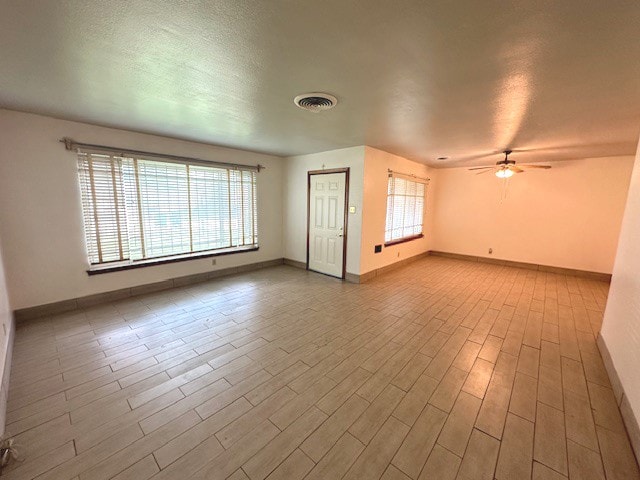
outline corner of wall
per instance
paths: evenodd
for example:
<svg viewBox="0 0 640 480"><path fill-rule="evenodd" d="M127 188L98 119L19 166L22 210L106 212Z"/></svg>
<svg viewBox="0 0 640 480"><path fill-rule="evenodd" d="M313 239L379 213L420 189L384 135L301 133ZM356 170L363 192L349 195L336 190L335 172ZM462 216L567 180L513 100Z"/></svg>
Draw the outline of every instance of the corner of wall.
<svg viewBox="0 0 640 480"><path fill-rule="evenodd" d="M15 330L15 320L10 306L1 247L0 245L0 324L2 329L0 332L0 375L2 376L0 380L0 437L4 436L6 413L6 409L8 397L10 373L12 360L13 345Z"/></svg>
<svg viewBox="0 0 640 480"><path fill-rule="evenodd" d="M282 157L118 129L99 126L22 112L0 110L0 219L4 264L12 309L17 310L125 288L130 288L192 274L196 274L283 258L282 221ZM75 155L59 144L58 139L66 135L79 141L142 150L248 165L262 164L266 168L258 175L258 227L260 238L260 250L220 258L214 267L209 259L198 259L92 277L86 275L87 261Z"/></svg>
<svg viewBox="0 0 640 480"><path fill-rule="evenodd" d="M386 219L387 183L389 169L402 173L412 174L421 177L432 177L433 170L424 164L368 146L364 146L364 171L362 223L362 230L360 250L360 276L365 279L387 271L395 265L401 265L408 261L419 258L431 249L432 241L433 211L429 207L433 202L433 193L430 185L427 189L427 195L423 228L426 234L423 238L387 247L384 246L384 235ZM374 253L374 245L383 245L381 253Z"/></svg>
<svg viewBox="0 0 640 480"><path fill-rule="evenodd" d="M597 341L597 345L603 360L604 365L611 383L615 398L634 452L636 459L640 460L640 424L636 415L633 410L632 406L615 366L605 339L602 335L598 335Z"/></svg>
<svg viewBox="0 0 640 480"><path fill-rule="evenodd" d="M488 172L478 176L466 167L438 168L435 195L437 205L434 220L435 238L431 248L435 250L479 257L489 255L488 250L492 250L491 258L609 274L612 270L632 166L632 155L554 161L552 170L532 171L503 182Z"/></svg>
<svg viewBox="0 0 640 480"><path fill-rule="evenodd" d="M321 170L327 168L341 168L348 167L350 171L349 192L349 206L356 206L356 213L349 214L348 221L347 252L347 273L359 275L361 254L360 250L362 221L363 197L364 158L365 146L361 145L311 154L285 157L283 177L283 242L284 258L290 261L298 263L306 262L307 172L311 170Z"/></svg>
<svg viewBox="0 0 640 480"><path fill-rule="evenodd" d="M637 247L640 237L640 225L638 221L640 214L640 144L635 160L615 258L612 280L605 310L598 344L615 393L618 404L637 459L640 459L640 427L638 423L640 416L640 378L637 373L640 360L640 279L638 275L640 269L640 253Z"/></svg>
<svg viewBox="0 0 640 480"><path fill-rule="evenodd" d="M1 377L0 390L0 439L4 435L6 424L6 411L8 399L10 376L12 362L14 338L15 338L15 320L11 314L10 319L6 342L3 348L4 359L0 360L4 366L0 373Z"/></svg>

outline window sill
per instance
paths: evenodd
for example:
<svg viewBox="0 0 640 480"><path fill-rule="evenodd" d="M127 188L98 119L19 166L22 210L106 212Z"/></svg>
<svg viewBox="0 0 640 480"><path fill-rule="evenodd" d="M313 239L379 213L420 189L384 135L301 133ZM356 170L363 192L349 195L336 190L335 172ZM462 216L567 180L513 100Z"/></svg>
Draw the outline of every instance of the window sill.
<svg viewBox="0 0 640 480"><path fill-rule="evenodd" d="M422 234L417 234L419 235L414 235L409 237L405 237L400 239L393 240L388 242L385 242L384 245L386 247L395 245L408 242L419 239L423 238L425 236Z"/></svg>
<svg viewBox="0 0 640 480"><path fill-rule="evenodd" d="M259 250L259 246L249 246L251 247L234 248L230 248L193 254L178 255L139 261L132 263L121 263L105 265L99 265L95 266L91 269L87 270L87 274L90 276L133 269L179 262L227 255L250 252Z"/></svg>

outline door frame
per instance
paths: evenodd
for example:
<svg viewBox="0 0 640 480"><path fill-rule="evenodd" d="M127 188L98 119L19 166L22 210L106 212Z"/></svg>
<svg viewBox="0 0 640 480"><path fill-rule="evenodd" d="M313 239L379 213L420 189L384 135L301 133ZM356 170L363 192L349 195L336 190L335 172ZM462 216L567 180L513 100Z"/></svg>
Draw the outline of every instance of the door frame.
<svg viewBox="0 0 640 480"><path fill-rule="evenodd" d="M309 254L310 232L310 206L311 184L311 176L316 175L342 173L345 173L345 195L344 214L343 237L343 256L342 275L340 278L344 280L346 276L347 244L348 234L348 217L349 207L348 203L349 195L349 189L350 167L343 168L338 168L307 171L307 229L306 252L306 270L309 270Z"/></svg>

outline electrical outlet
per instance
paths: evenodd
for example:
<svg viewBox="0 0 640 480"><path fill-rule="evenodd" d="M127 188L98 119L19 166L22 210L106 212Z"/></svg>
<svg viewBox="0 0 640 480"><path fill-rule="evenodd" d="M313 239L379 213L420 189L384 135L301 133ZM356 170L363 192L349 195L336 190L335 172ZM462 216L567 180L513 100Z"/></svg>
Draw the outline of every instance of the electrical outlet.
<svg viewBox="0 0 640 480"><path fill-rule="evenodd" d="M215 266L216 264L216 260L214 257L211 262L211 264Z"/></svg>
<svg viewBox="0 0 640 480"><path fill-rule="evenodd" d="M489 248L488 253L491 254L493 253L493 249L491 248Z"/></svg>

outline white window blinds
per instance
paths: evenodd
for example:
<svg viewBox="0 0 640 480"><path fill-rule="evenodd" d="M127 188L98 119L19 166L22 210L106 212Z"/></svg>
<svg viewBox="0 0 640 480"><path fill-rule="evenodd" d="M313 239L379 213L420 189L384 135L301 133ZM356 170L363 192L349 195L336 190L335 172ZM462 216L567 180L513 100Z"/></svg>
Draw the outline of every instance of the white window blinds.
<svg viewBox="0 0 640 480"><path fill-rule="evenodd" d="M147 260L194 254L224 249L241 250L257 246L256 170L206 165L195 163L118 156L79 151L78 164L87 249L90 263L94 266L116 263L127 264Z"/></svg>
<svg viewBox="0 0 640 480"><path fill-rule="evenodd" d="M388 182L387 211L386 218L385 239L385 243L389 243L421 235L423 231L423 221L425 202L426 183L393 175L389 175Z"/></svg>

